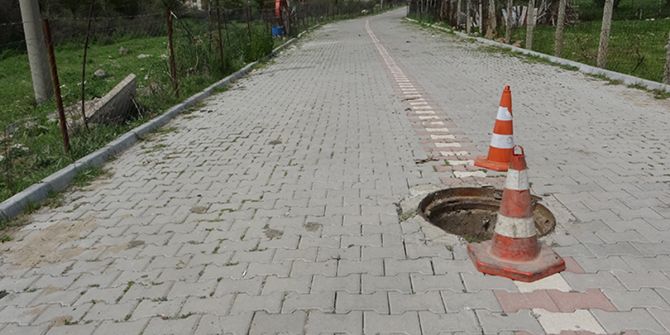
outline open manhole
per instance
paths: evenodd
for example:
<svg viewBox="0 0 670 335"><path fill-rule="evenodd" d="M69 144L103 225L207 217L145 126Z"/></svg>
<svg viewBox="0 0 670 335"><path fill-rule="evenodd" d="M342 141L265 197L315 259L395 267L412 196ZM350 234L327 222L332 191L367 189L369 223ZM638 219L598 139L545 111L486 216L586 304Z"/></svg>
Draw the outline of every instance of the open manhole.
<svg viewBox="0 0 670 335"><path fill-rule="evenodd" d="M420 202L418 210L422 217L434 225L452 234L459 235L469 242L475 242L487 240L492 238L503 190L498 190L491 188L451 188L430 193ZM533 216L539 236L543 236L553 231L556 221L552 213L545 207L537 202L542 198L532 195Z"/></svg>

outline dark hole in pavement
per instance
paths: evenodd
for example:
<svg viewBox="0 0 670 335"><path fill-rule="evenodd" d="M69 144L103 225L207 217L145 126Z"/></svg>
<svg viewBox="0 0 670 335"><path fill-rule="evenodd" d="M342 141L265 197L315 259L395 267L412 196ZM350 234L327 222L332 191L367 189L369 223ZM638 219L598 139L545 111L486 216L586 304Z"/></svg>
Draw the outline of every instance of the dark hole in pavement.
<svg viewBox="0 0 670 335"><path fill-rule="evenodd" d="M420 202L418 210L422 217L434 225L452 234L459 235L469 242L476 242L491 239L496 222L497 214L502 196L502 191L491 188L451 188L430 193ZM554 215L544 206L538 203L541 198L536 196L532 196L533 214L539 237L546 235L554 230L556 222Z"/></svg>

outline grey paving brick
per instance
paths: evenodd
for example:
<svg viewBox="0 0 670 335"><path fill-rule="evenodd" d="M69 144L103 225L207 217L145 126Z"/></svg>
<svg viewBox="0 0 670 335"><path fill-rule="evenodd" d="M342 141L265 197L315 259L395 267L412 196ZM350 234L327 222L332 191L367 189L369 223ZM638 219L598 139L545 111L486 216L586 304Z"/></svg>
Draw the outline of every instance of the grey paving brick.
<svg viewBox="0 0 670 335"><path fill-rule="evenodd" d="M249 333L250 335L257 334L279 333L302 334L304 333L304 329L307 317L306 313L302 311L298 311L291 314L268 314L264 312L258 312L254 314Z"/></svg>
<svg viewBox="0 0 670 335"><path fill-rule="evenodd" d="M265 282L263 286L262 293L266 295L277 292L286 292L309 293L312 280L312 275L305 275L307 276L291 277L283 278L281 277L269 276L265 278Z"/></svg>
<svg viewBox="0 0 670 335"><path fill-rule="evenodd" d="M374 276L366 274L363 274L361 278L362 293L365 294L381 291L392 291L404 293L410 293L412 289L410 281L409 274L404 273L393 276Z"/></svg>
<svg viewBox="0 0 670 335"><path fill-rule="evenodd" d="M418 293L428 292L428 291L451 290L457 292L462 292L465 288L458 273L450 273L439 275L427 275L415 273L410 274L413 290Z"/></svg>
<svg viewBox="0 0 670 335"><path fill-rule="evenodd" d="M142 300L137 306L128 320L136 320L155 317L168 318L172 318L177 317L178 313L182 307L184 300L183 298L170 301L164 300Z"/></svg>
<svg viewBox="0 0 670 335"><path fill-rule="evenodd" d="M650 269L650 271L642 275L638 273L625 272L617 271L613 271L614 276L627 288L630 290L638 290L643 287L650 288L661 288L670 289L670 277L660 272L654 271L654 269Z"/></svg>
<svg viewBox="0 0 670 335"><path fill-rule="evenodd" d="M205 315L201 318L196 330L195 334L200 335L225 335L230 334L237 335L248 334L253 314L254 313L247 313L231 316L223 316Z"/></svg>
<svg viewBox="0 0 670 335"><path fill-rule="evenodd" d="M607 312L600 310L592 310L591 312L605 330L609 333L613 333L624 332L629 330L634 331L641 331L645 330L657 333L662 333L666 331L654 318L650 313L643 309L634 309L630 311L620 312Z"/></svg>
<svg viewBox="0 0 670 335"><path fill-rule="evenodd" d="M94 330L99 324L92 323L90 324L63 325L51 327L47 333L47 335L75 335L79 334L83 335L92 334Z"/></svg>
<svg viewBox="0 0 670 335"><path fill-rule="evenodd" d="M261 293L261 288L263 284L264 278L262 277L256 277L249 279L222 279L218 281L218 284L215 290L214 296L218 297L229 294L243 293L249 295L257 295Z"/></svg>
<svg viewBox="0 0 670 335"><path fill-rule="evenodd" d="M337 314L346 313L353 311L374 311L383 314L389 314L389 302L387 292L377 292L370 294L352 294L345 292L337 292L335 300L335 309Z"/></svg>
<svg viewBox="0 0 670 335"><path fill-rule="evenodd" d="M193 315L186 318L172 319L152 318L143 332L142 335L170 335L193 334L201 316Z"/></svg>
<svg viewBox="0 0 670 335"><path fill-rule="evenodd" d="M458 312L466 310L483 309L493 312L503 312L495 296L492 291L480 291L472 293L459 293L451 291L441 291L444 303L449 313L454 312Z"/></svg>
<svg viewBox="0 0 670 335"><path fill-rule="evenodd" d="M47 324L39 325L27 326L23 326L12 323L7 325L6 327L2 328L1 333L3 335L41 335L45 333L51 325Z"/></svg>
<svg viewBox="0 0 670 335"><path fill-rule="evenodd" d="M85 313L92 307L92 304L88 303L72 307L58 305L56 304L50 305L42 311L39 315L33 322L36 324L51 322L62 322L66 320L73 323L79 322L82 318ZM8 309L6 308L2 311L4 312Z"/></svg>
<svg viewBox="0 0 670 335"><path fill-rule="evenodd" d="M540 334L544 332L543 329L539 323L531 314L529 310L522 310L516 313L511 313L507 314L503 313L495 313L485 310L476 310L475 312L478 318L484 333L496 333L502 331L525 331L534 334Z"/></svg>
<svg viewBox="0 0 670 335"><path fill-rule="evenodd" d="M619 311L628 311L634 308L649 308L670 309L670 305L657 293L651 289L644 288L636 291L618 290L605 289L603 292Z"/></svg>
<svg viewBox="0 0 670 335"><path fill-rule="evenodd" d="M625 290L624 286L609 272L600 271L592 274L579 274L567 272L563 273L562 275L565 280L574 290L581 291L591 288L597 288L610 289Z"/></svg>
<svg viewBox="0 0 670 335"><path fill-rule="evenodd" d="M391 314L402 314L408 311L430 311L434 313L446 313L440 292L435 292L412 294L404 294L396 292L389 292L388 295Z"/></svg>
<svg viewBox="0 0 670 335"><path fill-rule="evenodd" d="M121 334L134 335L140 335L148 323L149 319L140 320L127 322L103 321L93 334L96 335L117 335Z"/></svg>
<svg viewBox="0 0 670 335"><path fill-rule="evenodd" d="M427 311L420 311L419 314L421 325L422 334L430 335L435 334L441 334L447 332L454 332L477 333L481 331L478 324L476 317L473 311L464 311L456 313L449 313L445 314L441 313L435 313Z"/></svg>
<svg viewBox="0 0 670 335"><path fill-rule="evenodd" d="M127 320L127 317L131 315L138 304L137 302L125 302L127 303L116 304L98 303L94 304L91 308L86 314L83 319L85 321L105 321L103 320L122 321Z"/></svg>
<svg viewBox="0 0 670 335"><path fill-rule="evenodd" d="M320 311L309 311L308 318L305 327L306 334L317 334L330 333L337 334L342 333L353 334L363 334L363 312L359 311L354 311L344 314L338 314L324 313Z"/></svg>
<svg viewBox="0 0 670 335"><path fill-rule="evenodd" d="M419 324L419 318L417 312L410 312L400 315L383 315L373 312L364 312L364 332L367 334L388 334L392 333L397 334L418 334L422 332Z"/></svg>
<svg viewBox="0 0 670 335"><path fill-rule="evenodd" d="M297 310L318 310L324 312L334 312L335 308L335 292L324 292L320 293L305 294L295 293L288 293L285 297L282 306L282 313L291 313Z"/></svg>
<svg viewBox="0 0 670 335"><path fill-rule="evenodd" d="M361 261L356 261L340 260L338 263L337 276L346 276L350 274L362 274L379 275L377 276L383 275L384 270L383 265L383 260L379 259L371 259L373 260Z"/></svg>
<svg viewBox="0 0 670 335"><path fill-rule="evenodd" d="M338 264L338 260L330 260L322 262L306 262L298 260L293 262L293 266L291 270L291 276L302 276L315 275L317 274L327 276L335 276L337 271Z"/></svg>
<svg viewBox="0 0 670 335"><path fill-rule="evenodd" d="M231 315L240 314L257 311L265 311L269 313L280 313L284 293L277 292L272 294L266 295L251 296L246 294L239 294L236 296L231 309Z"/></svg>
<svg viewBox="0 0 670 335"><path fill-rule="evenodd" d="M228 314L232 306L233 301L235 297L234 295L228 295L216 298L204 297L189 297L185 302L179 311L179 315L202 314L221 316L224 316Z"/></svg>
<svg viewBox="0 0 670 335"><path fill-rule="evenodd" d="M410 273L433 274L433 271L430 259L426 258L417 259L409 260L398 260L388 258L384 259L385 270L385 274L389 276L393 276L400 273Z"/></svg>
<svg viewBox="0 0 670 335"><path fill-rule="evenodd" d="M469 292L474 292L482 290L486 290L497 289L506 290L510 292L515 292L519 290L512 280L507 279L507 278L490 276L481 274L462 273L461 276L466 289Z"/></svg>
<svg viewBox="0 0 670 335"><path fill-rule="evenodd" d="M319 275L314 275L311 289L311 293L342 291L350 293L357 293L361 292L361 275L357 274L350 274L352 275L333 277L327 277Z"/></svg>

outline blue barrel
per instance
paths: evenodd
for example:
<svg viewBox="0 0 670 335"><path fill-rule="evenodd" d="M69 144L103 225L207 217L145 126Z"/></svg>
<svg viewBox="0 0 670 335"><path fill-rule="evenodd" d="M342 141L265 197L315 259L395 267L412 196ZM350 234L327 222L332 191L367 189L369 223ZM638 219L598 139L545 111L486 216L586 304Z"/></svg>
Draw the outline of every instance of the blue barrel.
<svg viewBox="0 0 670 335"><path fill-rule="evenodd" d="M279 26L277 25L272 27L272 36L275 37L280 37L285 35L284 28L283 26Z"/></svg>

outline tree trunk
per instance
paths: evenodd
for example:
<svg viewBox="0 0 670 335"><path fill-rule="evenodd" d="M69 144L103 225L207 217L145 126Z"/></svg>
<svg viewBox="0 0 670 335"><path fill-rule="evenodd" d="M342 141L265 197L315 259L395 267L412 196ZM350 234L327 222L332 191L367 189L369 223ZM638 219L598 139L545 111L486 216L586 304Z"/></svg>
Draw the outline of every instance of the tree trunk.
<svg viewBox="0 0 670 335"><path fill-rule="evenodd" d="M605 3L603 12L603 16L597 59L597 66L602 68L606 68L607 59L608 43L611 25L611 21L613 9L613 0L605 0Z"/></svg>
<svg viewBox="0 0 670 335"><path fill-rule="evenodd" d="M670 35L669 33L668 43L666 46L666 60L664 78L664 83L669 84L670 84Z"/></svg>
<svg viewBox="0 0 670 335"><path fill-rule="evenodd" d="M555 45L554 56L560 57L562 52L563 44L563 36L565 21L565 15L567 3L567 0L560 0L559 5L557 19L555 37Z"/></svg>
<svg viewBox="0 0 670 335"><path fill-rule="evenodd" d="M505 37L505 41L508 45L511 41L512 27L513 21L512 14L513 0L508 0L507 3L507 17L506 24Z"/></svg>
<svg viewBox="0 0 670 335"><path fill-rule="evenodd" d="M456 26L459 30L462 24L462 16L461 14L462 10L461 6L462 2L462 0L455 0L457 1L456 10Z"/></svg>
<svg viewBox="0 0 670 335"><path fill-rule="evenodd" d="M529 0L528 10L527 17L527 26L526 41L525 48L527 49L532 50L533 38L533 32L535 24L535 0Z"/></svg>
<svg viewBox="0 0 670 335"><path fill-rule="evenodd" d="M478 20L479 28L479 34L480 36L483 35L484 30L483 15L483 0L478 0L478 8L479 22Z"/></svg>
<svg viewBox="0 0 670 335"><path fill-rule="evenodd" d="M471 33L472 22L471 13L471 0L466 0L466 12L465 10L466 18L466 33L469 34Z"/></svg>
<svg viewBox="0 0 670 335"><path fill-rule="evenodd" d="M488 14L487 25L486 38L492 39L497 35L496 32L497 25L496 20L496 13L495 0L488 0L489 5L488 8Z"/></svg>

